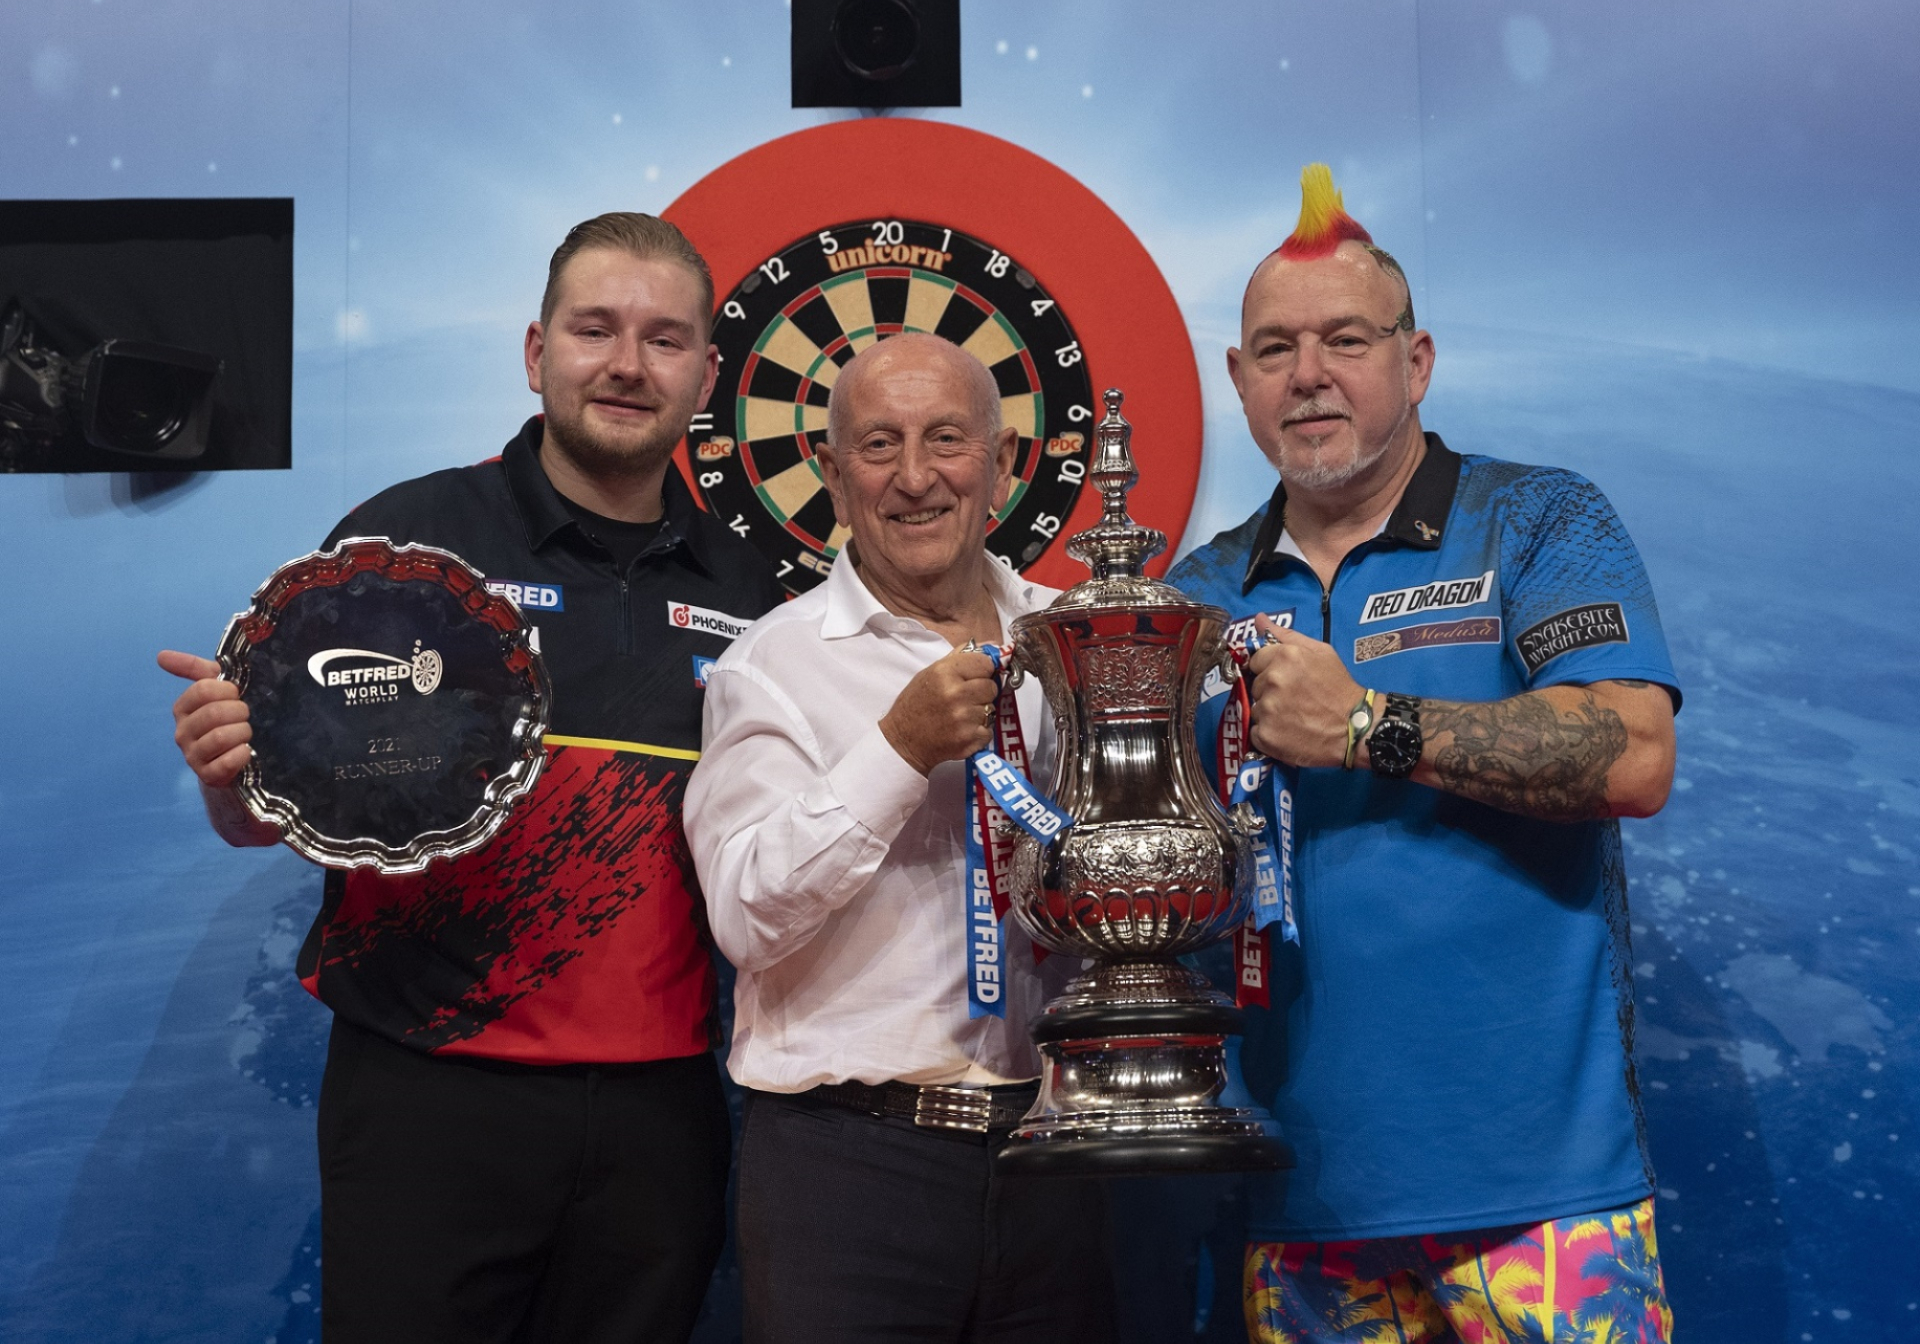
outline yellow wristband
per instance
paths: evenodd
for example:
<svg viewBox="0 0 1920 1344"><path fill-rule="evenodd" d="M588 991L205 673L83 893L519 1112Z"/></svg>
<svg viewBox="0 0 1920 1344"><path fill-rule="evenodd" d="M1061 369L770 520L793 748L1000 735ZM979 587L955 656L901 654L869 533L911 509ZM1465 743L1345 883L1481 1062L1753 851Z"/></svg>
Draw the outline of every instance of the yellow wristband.
<svg viewBox="0 0 1920 1344"><path fill-rule="evenodd" d="M1350 770L1354 768L1358 745L1372 726L1375 716L1375 704L1377 693L1368 688L1347 718L1345 749L1342 762L1342 769Z"/></svg>

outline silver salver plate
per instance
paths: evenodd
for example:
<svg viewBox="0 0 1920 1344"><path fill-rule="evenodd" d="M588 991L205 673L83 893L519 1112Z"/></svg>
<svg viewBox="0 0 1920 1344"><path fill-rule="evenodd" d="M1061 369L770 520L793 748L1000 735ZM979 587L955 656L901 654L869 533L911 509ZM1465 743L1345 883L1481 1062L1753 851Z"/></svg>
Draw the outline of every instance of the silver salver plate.
<svg viewBox="0 0 1920 1344"><path fill-rule="evenodd" d="M333 868L370 865L390 874L410 873L481 847L497 833L514 804L532 789L546 761L543 740L550 716L551 683L516 605L488 591L482 575L448 551L376 538L351 538L278 568L228 626L217 653L223 679L236 683L250 712L252 759L235 788L252 815L278 827L291 848Z"/></svg>

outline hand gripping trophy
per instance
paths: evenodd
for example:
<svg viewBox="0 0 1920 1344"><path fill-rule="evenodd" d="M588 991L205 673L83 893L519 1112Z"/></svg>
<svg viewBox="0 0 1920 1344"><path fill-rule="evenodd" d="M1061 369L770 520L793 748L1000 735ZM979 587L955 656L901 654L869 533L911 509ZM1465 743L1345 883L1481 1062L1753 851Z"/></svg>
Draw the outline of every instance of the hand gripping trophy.
<svg viewBox="0 0 1920 1344"><path fill-rule="evenodd" d="M1294 1155L1271 1117L1254 1105L1234 1105L1227 1041L1243 1027L1239 1009L1176 958L1226 938L1247 918L1253 897L1251 840L1263 822L1244 804L1230 818L1207 781L1195 745L1194 713L1208 672L1239 676L1224 636L1227 613L1142 574L1143 563L1166 548L1166 535L1132 522L1125 499L1138 478L1118 389L1109 389L1090 476L1105 500L1101 520L1069 540L1067 550L1093 573L1044 609L1015 620L1012 676L1037 675L1054 713L1059 745L1056 800L1074 824L1044 842L1022 832L1014 853L1012 909L1038 945L1093 962L1031 1024L1043 1064L1039 1097L998 1158L1002 1172L1065 1175L1276 1169L1292 1165Z"/></svg>

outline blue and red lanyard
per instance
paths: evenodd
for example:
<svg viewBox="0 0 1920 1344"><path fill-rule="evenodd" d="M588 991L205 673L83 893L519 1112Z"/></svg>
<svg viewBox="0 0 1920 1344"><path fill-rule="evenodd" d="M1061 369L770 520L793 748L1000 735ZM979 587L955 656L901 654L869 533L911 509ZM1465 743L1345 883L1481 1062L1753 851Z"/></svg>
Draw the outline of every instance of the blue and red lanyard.
<svg viewBox="0 0 1920 1344"><path fill-rule="evenodd" d="M1283 940L1298 944L1293 863L1294 801L1298 786L1298 769L1252 752L1249 739L1251 713L1245 651L1235 648L1233 654L1243 673L1235 680L1220 723L1217 758L1220 794L1229 809L1243 802L1256 809L1259 796L1270 788L1274 829L1261 828L1249 838L1254 864L1255 900L1247 919L1235 934L1236 1002L1242 1006L1270 1006L1270 968L1265 930L1279 922Z"/></svg>
<svg viewBox="0 0 1920 1344"><path fill-rule="evenodd" d="M1074 820L1031 784L1027 774L1028 760L1014 690L1002 681L995 701L992 744L969 758L966 774L968 822L966 845L966 879L969 1018L1005 1016L1005 945L1002 932L1011 893L1012 858L1017 837L991 822L991 812L998 809L1044 845L1072 825ZM998 646L984 645L978 649L993 661L997 681L1005 660ZM1033 947L1036 960L1044 956L1044 948Z"/></svg>

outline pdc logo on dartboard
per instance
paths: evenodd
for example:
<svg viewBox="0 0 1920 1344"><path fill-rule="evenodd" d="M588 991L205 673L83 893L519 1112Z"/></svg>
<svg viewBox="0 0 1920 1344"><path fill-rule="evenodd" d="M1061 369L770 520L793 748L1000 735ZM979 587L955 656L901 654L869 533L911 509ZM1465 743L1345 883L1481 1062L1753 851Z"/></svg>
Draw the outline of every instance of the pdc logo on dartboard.
<svg viewBox="0 0 1920 1344"><path fill-rule="evenodd" d="M431 694L440 686L445 665L437 650L423 649L417 639L410 657L398 657L374 651L348 648L327 649L312 656L306 665L310 675L321 687L341 689L346 704L388 703L399 699L402 686L409 685L422 696Z"/></svg>

